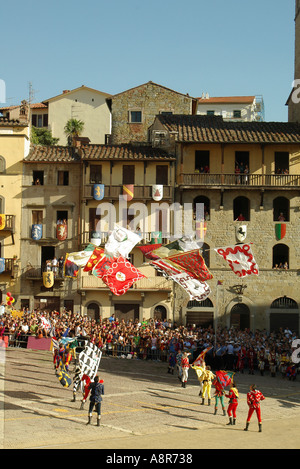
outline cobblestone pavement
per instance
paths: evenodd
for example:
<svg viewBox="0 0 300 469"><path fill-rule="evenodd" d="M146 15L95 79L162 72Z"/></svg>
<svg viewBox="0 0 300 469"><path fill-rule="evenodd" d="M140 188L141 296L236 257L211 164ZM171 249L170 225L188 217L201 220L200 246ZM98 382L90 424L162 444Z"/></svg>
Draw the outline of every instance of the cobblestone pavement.
<svg viewBox="0 0 300 469"><path fill-rule="evenodd" d="M220 414L214 415L214 405L200 406L199 385L194 371L190 369L188 385L184 390L176 375L168 374L166 363L102 357L100 375L105 385L105 394L102 409L101 427L96 427L96 413L90 426L85 425L87 421L88 402L84 410L80 410L80 393L75 403L71 402L72 388L63 388L54 373L51 352L9 348L0 350L0 444L3 449L39 448L52 449L76 448L81 449L151 449L250 448L271 448L299 449L300 411L300 378L294 383L278 377L241 374L234 375L240 394L236 426L227 426L228 418ZM246 394L254 381L267 399L262 404L263 432L259 433L255 414L247 433L243 431L247 413Z"/></svg>

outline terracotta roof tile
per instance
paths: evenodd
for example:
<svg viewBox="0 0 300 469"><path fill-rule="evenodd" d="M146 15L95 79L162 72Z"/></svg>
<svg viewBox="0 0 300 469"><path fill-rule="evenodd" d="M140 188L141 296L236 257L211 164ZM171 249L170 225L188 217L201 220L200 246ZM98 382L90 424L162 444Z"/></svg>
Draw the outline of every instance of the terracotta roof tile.
<svg viewBox="0 0 300 469"><path fill-rule="evenodd" d="M82 147L82 159L87 160L156 160L174 160L175 158L169 155L167 152L157 148L152 148L151 146L137 145L123 144L125 145L86 145Z"/></svg>
<svg viewBox="0 0 300 469"><path fill-rule="evenodd" d="M200 104L219 104L217 103L224 104L222 103L231 104L248 104L253 103L254 99L255 101L255 96L232 96L230 97L220 97L198 98L199 105Z"/></svg>
<svg viewBox="0 0 300 469"><path fill-rule="evenodd" d="M284 122L227 122L220 116L182 115L160 115L156 117L160 122L168 131L177 133L177 142L202 143L282 143L300 143L300 124Z"/></svg>
<svg viewBox="0 0 300 469"><path fill-rule="evenodd" d="M24 162L43 162L48 163L46 162L54 163L52 162L70 163L79 162L80 158L77 152L72 147L62 146L52 146L32 145L29 155L25 158Z"/></svg>
<svg viewBox="0 0 300 469"><path fill-rule="evenodd" d="M25 126L25 128L28 124L27 122L23 123L16 119L12 119L12 120L5 117L1 117L0 115L0 126L3 127L3 126L10 127L14 126L15 127Z"/></svg>

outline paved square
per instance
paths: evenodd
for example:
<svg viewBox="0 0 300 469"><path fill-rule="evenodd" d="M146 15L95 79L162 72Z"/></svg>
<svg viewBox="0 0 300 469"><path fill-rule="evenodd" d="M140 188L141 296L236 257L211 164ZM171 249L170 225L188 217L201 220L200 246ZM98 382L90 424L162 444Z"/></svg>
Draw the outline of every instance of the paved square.
<svg viewBox="0 0 300 469"><path fill-rule="evenodd" d="M101 427L96 427L96 413L91 425L87 426L88 403L80 410L81 393L77 394L77 402L72 402L72 388L63 388L55 375L51 352L9 348L4 351L5 359L1 361L1 380L0 391L2 398L0 410L4 418L1 447L5 449L22 448L134 449L139 449L264 448L300 449L299 435L300 425L300 376L295 383L282 379L278 372L277 377L242 374L236 373L235 378L240 395L236 426L227 426L228 418L220 412L214 416L214 398L210 405L200 406L199 385L194 370L190 370L187 388L183 389L176 375L167 374L167 363L102 357L99 375L104 381L105 393L102 405ZM255 414L247 433L243 431L248 411L246 395L253 381L267 398L262 402L263 432L259 433Z"/></svg>

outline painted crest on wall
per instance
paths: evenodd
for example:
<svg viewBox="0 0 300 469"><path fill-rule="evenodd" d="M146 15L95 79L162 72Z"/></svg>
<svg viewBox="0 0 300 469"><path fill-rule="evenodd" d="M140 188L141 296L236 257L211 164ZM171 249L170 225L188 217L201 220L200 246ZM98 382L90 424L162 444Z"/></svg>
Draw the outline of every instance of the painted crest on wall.
<svg viewBox="0 0 300 469"><path fill-rule="evenodd" d="M236 227L236 238L238 242L244 242L247 236L247 225L239 225L237 226Z"/></svg>
<svg viewBox="0 0 300 469"><path fill-rule="evenodd" d="M152 197L154 201L160 201L163 197L163 185L153 185L152 188Z"/></svg>
<svg viewBox="0 0 300 469"><path fill-rule="evenodd" d="M93 189L93 195L94 199L99 201L103 199L105 194L105 188L104 184L94 184Z"/></svg>
<svg viewBox="0 0 300 469"><path fill-rule="evenodd" d="M42 234L43 230L42 224L33 224L32 227L31 235L33 240L40 240L42 238Z"/></svg>

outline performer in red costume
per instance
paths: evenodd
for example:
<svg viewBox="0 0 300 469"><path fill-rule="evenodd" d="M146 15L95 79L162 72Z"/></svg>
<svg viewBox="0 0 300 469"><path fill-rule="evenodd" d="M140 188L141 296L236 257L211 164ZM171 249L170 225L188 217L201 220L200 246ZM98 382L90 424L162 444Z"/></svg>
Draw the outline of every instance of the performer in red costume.
<svg viewBox="0 0 300 469"><path fill-rule="evenodd" d="M84 406L84 404L86 401L88 397L90 390L91 379L90 378L88 375L84 374L81 379L84 385L83 400L82 398L80 410L83 410Z"/></svg>
<svg viewBox="0 0 300 469"><path fill-rule="evenodd" d="M236 414L238 403L239 394L237 389L235 383L233 382L230 387L230 390L228 394L225 394L225 397L229 398L229 405L227 411L227 413L229 417L229 421L227 425L235 425L236 421Z"/></svg>
<svg viewBox="0 0 300 469"><path fill-rule="evenodd" d="M250 386L250 392L248 392L247 397L247 401L249 408L249 410L246 424L245 431L248 431L249 426L252 415L254 411L256 411L259 427L259 432L263 431L262 430L262 424L261 413L260 402L265 399L265 398L262 393L258 390L257 390L255 385L254 384Z"/></svg>
<svg viewBox="0 0 300 469"><path fill-rule="evenodd" d="M189 357L190 353L184 352L182 358L181 362L182 372L182 387L186 388L186 384L188 379L188 372L190 367L188 355Z"/></svg>

